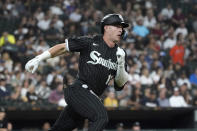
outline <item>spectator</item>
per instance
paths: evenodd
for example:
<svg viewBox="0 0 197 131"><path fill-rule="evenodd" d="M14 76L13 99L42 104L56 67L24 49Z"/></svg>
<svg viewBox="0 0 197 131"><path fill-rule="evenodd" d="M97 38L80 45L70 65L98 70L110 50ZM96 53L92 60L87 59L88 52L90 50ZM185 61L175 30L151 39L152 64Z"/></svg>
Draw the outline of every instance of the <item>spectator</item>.
<svg viewBox="0 0 197 131"><path fill-rule="evenodd" d="M145 86L151 86L153 83L153 81L151 77L150 78L149 70L147 68L143 68L142 70L142 74L140 80L142 85Z"/></svg>
<svg viewBox="0 0 197 131"><path fill-rule="evenodd" d="M169 64L167 68L164 72L164 76L165 78L169 78L169 80L174 73L173 66L173 64Z"/></svg>
<svg viewBox="0 0 197 131"><path fill-rule="evenodd" d="M191 74L189 78L189 80L192 85L192 86L196 87L197 85L197 68L193 71L195 72Z"/></svg>
<svg viewBox="0 0 197 131"><path fill-rule="evenodd" d="M61 99L61 98L65 97L63 95L63 84L59 83L56 85L56 89L52 90L52 91L48 99L50 103L57 104L58 104L58 103Z"/></svg>
<svg viewBox="0 0 197 131"><path fill-rule="evenodd" d="M188 106L186 102L187 101L185 101L183 96L179 95L179 90L177 86L176 88L175 86L173 95L169 98L170 106L173 107L187 107Z"/></svg>
<svg viewBox="0 0 197 131"><path fill-rule="evenodd" d="M163 43L162 47L165 51L166 50L170 49L176 45L176 41L177 41L174 37L174 29L175 28L171 27L167 30L169 31L166 33L166 38Z"/></svg>
<svg viewBox="0 0 197 131"><path fill-rule="evenodd" d="M175 37L180 33L182 33L184 40L188 34L188 29L186 27L184 22L182 20L180 23L180 26L177 27L175 31Z"/></svg>
<svg viewBox="0 0 197 131"><path fill-rule="evenodd" d="M43 19L45 14L44 13L41 7L38 7L34 14L35 18L39 21Z"/></svg>
<svg viewBox="0 0 197 131"><path fill-rule="evenodd" d="M8 52L4 52L2 55L2 59L4 62L5 68L9 71L7 72L12 72L13 67L13 63L14 64L12 59L10 58L10 54Z"/></svg>
<svg viewBox="0 0 197 131"><path fill-rule="evenodd" d="M141 127L139 122L134 122L134 124L132 126L132 131L141 131Z"/></svg>
<svg viewBox="0 0 197 131"><path fill-rule="evenodd" d="M7 131L13 131L13 124L10 122L8 122Z"/></svg>
<svg viewBox="0 0 197 131"><path fill-rule="evenodd" d="M147 50L147 55L151 55L155 53L159 52L160 48L160 47L156 40L152 35L150 38L149 36L149 41L147 45L146 52Z"/></svg>
<svg viewBox="0 0 197 131"><path fill-rule="evenodd" d="M158 67L157 69L150 74L150 76L152 79L154 84L158 84L160 80L163 75L163 69Z"/></svg>
<svg viewBox="0 0 197 131"><path fill-rule="evenodd" d="M156 98L156 91L152 90L150 91L150 95L147 96L142 99L141 104L148 107L158 107L159 105L159 104Z"/></svg>
<svg viewBox="0 0 197 131"><path fill-rule="evenodd" d="M183 13L182 14L182 9L181 8L177 8L175 13L172 18L172 23L175 28L177 28L177 27L181 25L179 24L183 21L184 22L186 22L186 19Z"/></svg>
<svg viewBox="0 0 197 131"><path fill-rule="evenodd" d="M50 21L49 28L45 30L45 37L46 41L50 47L54 45L54 41L58 42L61 38L62 36L60 31L56 28L55 27L55 23L52 21L51 23Z"/></svg>
<svg viewBox="0 0 197 131"><path fill-rule="evenodd" d="M51 84L50 83L50 87L53 91L53 89L56 89L60 82L61 83L63 79L63 76L62 75L58 75L57 72L54 72L55 76L54 75L53 80Z"/></svg>
<svg viewBox="0 0 197 131"><path fill-rule="evenodd" d="M192 105L196 107L197 107L197 89L194 89L193 92L193 98Z"/></svg>
<svg viewBox="0 0 197 131"><path fill-rule="evenodd" d="M104 106L107 107L118 107L118 101L115 97L115 93L113 91L109 91L106 98L104 100Z"/></svg>
<svg viewBox="0 0 197 131"><path fill-rule="evenodd" d="M137 20L137 24L138 25L134 26L133 30L133 34L137 37L143 38L147 36L149 33L149 32L148 28L143 25L144 18L140 17L138 17Z"/></svg>
<svg viewBox="0 0 197 131"><path fill-rule="evenodd" d="M38 22L37 24L38 28L42 30L43 31L45 31L49 29L51 21L50 17L47 15L46 15L43 17L45 18L39 21Z"/></svg>
<svg viewBox="0 0 197 131"><path fill-rule="evenodd" d="M157 22L155 17L154 14L153 10L152 9L148 9L147 12L147 16L144 17L144 21L143 25L149 29L152 30L155 26Z"/></svg>
<svg viewBox="0 0 197 131"><path fill-rule="evenodd" d="M148 69L149 67L150 71L157 70L157 68L161 68L163 71L163 65L162 61L160 57L160 54L158 52L154 52L149 56L148 56L146 60L148 63Z"/></svg>
<svg viewBox="0 0 197 131"><path fill-rule="evenodd" d="M166 88L162 88L159 93L159 97L157 99L158 102L160 107L170 107L169 100L166 96Z"/></svg>
<svg viewBox="0 0 197 131"><path fill-rule="evenodd" d="M177 63L173 65L174 74L172 74L172 79L173 77L174 81L180 76L181 76L181 74L184 70L183 66L180 65L182 64Z"/></svg>
<svg viewBox="0 0 197 131"><path fill-rule="evenodd" d="M169 83L167 82L169 82L167 78L163 77L161 77L159 81L156 86L157 86L157 91L159 91L163 89L164 88L165 89L166 88L167 89L166 91L170 90L168 89L167 88L168 85L169 87Z"/></svg>
<svg viewBox="0 0 197 131"><path fill-rule="evenodd" d="M8 123L5 110L3 107L0 107L0 131L7 131L8 125Z"/></svg>
<svg viewBox="0 0 197 131"><path fill-rule="evenodd" d="M127 104L129 99L131 95L131 86L127 84L128 85L125 85L124 89L118 92L117 93L117 98L119 102L119 106L123 107L127 107L129 105Z"/></svg>
<svg viewBox="0 0 197 131"><path fill-rule="evenodd" d="M124 131L124 124L122 123L118 123L116 126L116 131Z"/></svg>
<svg viewBox="0 0 197 131"><path fill-rule="evenodd" d="M4 32L3 33L3 34L0 38L0 48L5 45L10 44L15 44L16 42L14 35L10 34L6 31Z"/></svg>
<svg viewBox="0 0 197 131"><path fill-rule="evenodd" d="M180 95L184 97L184 99L187 104L187 105L191 105L191 95L190 95L188 87L186 83L185 83L181 85L180 88Z"/></svg>
<svg viewBox="0 0 197 131"><path fill-rule="evenodd" d="M184 59L185 49L183 45L183 41L184 43L183 38L183 36L180 32L177 36L177 40L176 45L171 48L170 53L171 58L173 63L175 64L178 63L182 65L183 67L184 63Z"/></svg>
<svg viewBox="0 0 197 131"><path fill-rule="evenodd" d="M174 11L171 4L169 2L166 7L162 9L161 13L164 19L164 20L168 20L171 19L174 14Z"/></svg>
<svg viewBox="0 0 197 131"><path fill-rule="evenodd" d="M185 72L183 72L180 77L177 78L177 82L178 86L183 86L181 85L186 84L189 90L190 88L191 90L191 84L188 78L189 77L187 77Z"/></svg>
<svg viewBox="0 0 197 131"><path fill-rule="evenodd" d="M28 102L32 104L32 105L36 104L39 99L35 92L35 87L32 85L31 84L26 95Z"/></svg>
<svg viewBox="0 0 197 131"><path fill-rule="evenodd" d="M27 96L28 89L31 83L31 80L29 79L25 79L22 85L21 92L20 91L22 101L25 102L27 102L28 101Z"/></svg>
<svg viewBox="0 0 197 131"><path fill-rule="evenodd" d="M192 23L192 27L193 27L195 32L197 32L197 20L196 17Z"/></svg>
<svg viewBox="0 0 197 131"><path fill-rule="evenodd" d="M52 14L55 15L63 15L63 11L61 6L62 6L60 2L56 2L55 5L50 6L49 8Z"/></svg>
<svg viewBox="0 0 197 131"><path fill-rule="evenodd" d="M49 45L47 43L44 39L45 38L41 37L40 38L38 42L34 47L33 45L33 49L37 52L41 53L45 51L43 50L45 50L49 49Z"/></svg>
<svg viewBox="0 0 197 131"><path fill-rule="evenodd" d="M137 64L133 65L130 69L129 74L129 82L131 85L135 85L136 83L140 82L140 75L136 72L137 68Z"/></svg>
<svg viewBox="0 0 197 131"><path fill-rule="evenodd" d="M133 106L137 108L141 107L140 106L141 98L142 98L142 94L140 90L141 89L136 87L134 88L133 89L132 94L129 100L128 101L128 106Z"/></svg>
<svg viewBox="0 0 197 131"><path fill-rule="evenodd" d="M152 33L154 37L155 35L155 38L162 38L163 40L163 37L164 31L163 31L160 23L156 23L155 27L152 29Z"/></svg>
<svg viewBox="0 0 197 131"><path fill-rule="evenodd" d="M136 69L137 67L140 71L141 68L141 71L143 67L143 63L147 62L146 61L145 59L146 53L147 52L141 53L138 57L136 61L137 65ZM140 73L142 71L137 72Z"/></svg>
<svg viewBox="0 0 197 131"><path fill-rule="evenodd" d="M54 22L54 27L60 31L58 32L62 32L64 30L62 30L64 25L63 21L60 19L58 15L55 15L52 20L53 24Z"/></svg>
<svg viewBox="0 0 197 131"><path fill-rule="evenodd" d="M42 126L42 131L48 131L49 130L51 126L49 122L45 122Z"/></svg>
<svg viewBox="0 0 197 131"><path fill-rule="evenodd" d="M7 84L5 74L4 76L1 72L0 77L0 99L4 100L3 99L5 100L10 98L11 90L8 89L8 85Z"/></svg>
<svg viewBox="0 0 197 131"><path fill-rule="evenodd" d="M17 40L21 40L25 38L25 36L28 32L29 31L28 28L26 28L21 26L16 30L14 32L15 37Z"/></svg>
<svg viewBox="0 0 197 131"><path fill-rule="evenodd" d="M23 80L23 72L19 70L21 69L19 69L20 67L18 69L16 65L15 68L16 72L13 73L10 83L15 86L20 85L22 84Z"/></svg>
<svg viewBox="0 0 197 131"><path fill-rule="evenodd" d="M153 9L154 8L153 5L153 1L152 0L148 0L146 1L145 2L145 8L148 9Z"/></svg>
<svg viewBox="0 0 197 131"><path fill-rule="evenodd" d="M82 17L80 10L81 9L76 9L75 11L70 14L69 19L73 22L80 22Z"/></svg>
<svg viewBox="0 0 197 131"><path fill-rule="evenodd" d="M76 77L78 73L78 63L75 59L74 61L70 63L69 69L69 73L72 77Z"/></svg>
<svg viewBox="0 0 197 131"><path fill-rule="evenodd" d="M44 100L48 99L49 95L50 97L51 90L47 85L46 81L45 80L41 80L40 86L39 84L35 89L35 92L36 94L39 98Z"/></svg>
<svg viewBox="0 0 197 131"><path fill-rule="evenodd" d="M19 101L22 99L20 97L21 93L20 95L21 91L21 85L20 87L19 85L15 87L14 90L14 92L13 90L10 97L12 100Z"/></svg>

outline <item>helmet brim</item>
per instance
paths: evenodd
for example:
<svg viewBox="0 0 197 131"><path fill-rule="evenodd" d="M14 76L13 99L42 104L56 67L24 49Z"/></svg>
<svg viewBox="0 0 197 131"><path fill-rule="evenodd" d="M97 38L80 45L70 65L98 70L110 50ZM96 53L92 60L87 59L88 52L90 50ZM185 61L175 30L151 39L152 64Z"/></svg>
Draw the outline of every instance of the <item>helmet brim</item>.
<svg viewBox="0 0 197 131"><path fill-rule="evenodd" d="M124 27L122 28L126 28L130 26L129 25L128 23L122 23L120 24Z"/></svg>

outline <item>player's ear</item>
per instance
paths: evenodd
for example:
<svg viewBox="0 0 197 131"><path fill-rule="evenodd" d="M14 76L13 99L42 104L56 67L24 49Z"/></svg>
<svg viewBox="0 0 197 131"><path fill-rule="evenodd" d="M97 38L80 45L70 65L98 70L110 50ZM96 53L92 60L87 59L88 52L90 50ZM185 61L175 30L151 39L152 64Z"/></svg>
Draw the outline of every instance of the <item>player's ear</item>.
<svg viewBox="0 0 197 131"><path fill-rule="evenodd" d="M108 27L110 26L106 25L104 27L104 32L108 29L110 28Z"/></svg>

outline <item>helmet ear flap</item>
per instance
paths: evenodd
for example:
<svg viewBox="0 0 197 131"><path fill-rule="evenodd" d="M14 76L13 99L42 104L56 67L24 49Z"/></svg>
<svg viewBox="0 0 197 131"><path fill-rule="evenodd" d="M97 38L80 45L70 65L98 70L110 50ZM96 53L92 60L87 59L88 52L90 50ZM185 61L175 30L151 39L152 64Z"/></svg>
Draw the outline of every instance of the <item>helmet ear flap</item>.
<svg viewBox="0 0 197 131"><path fill-rule="evenodd" d="M126 39L128 35L128 32L127 31L123 29L122 32L121 36L123 40L127 40Z"/></svg>

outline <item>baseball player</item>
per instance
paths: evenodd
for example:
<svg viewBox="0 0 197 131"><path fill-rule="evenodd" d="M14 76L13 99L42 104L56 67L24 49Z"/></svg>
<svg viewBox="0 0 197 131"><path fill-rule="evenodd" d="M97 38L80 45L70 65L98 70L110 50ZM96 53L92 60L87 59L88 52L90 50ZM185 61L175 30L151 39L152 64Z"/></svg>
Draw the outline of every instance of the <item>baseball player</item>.
<svg viewBox="0 0 197 131"><path fill-rule="evenodd" d="M64 93L65 99L68 105L64 109L55 123L49 131L70 131L78 126L80 122L85 119L89 119L89 127L88 131L102 131L107 123L108 121L108 117L107 112L103 104L100 100L99 97L104 91L107 87L110 80L114 78L114 88L121 91L128 80L128 74L125 69L125 51L118 46L118 44L122 38L126 34L124 29L130 25L124 21L123 17L119 14L109 14L104 16L101 22L101 30L102 34L91 37L84 36L80 37L72 38L65 39L65 43L58 44L27 62L25 69L30 72L34 73L37 69L40 62L49 58L55 57L63 54L69 52L80 52L79 64L79 68L78 75L74 83L70 86L64 89Z"/></svg>

